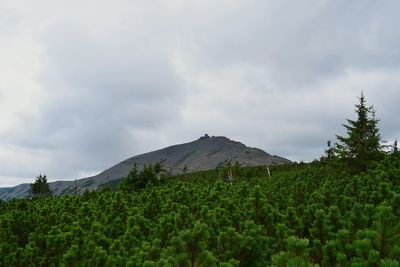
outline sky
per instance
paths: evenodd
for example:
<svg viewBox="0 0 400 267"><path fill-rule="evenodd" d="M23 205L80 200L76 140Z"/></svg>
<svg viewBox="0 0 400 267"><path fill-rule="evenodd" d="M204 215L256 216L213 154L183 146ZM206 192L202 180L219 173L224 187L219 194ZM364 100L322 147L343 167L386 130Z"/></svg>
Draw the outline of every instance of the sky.
<svg viewBox="0 0 400 267"><path fill-rule="evenodd" d="M322 155L327 141L344 132L343 124L347 118L354 118L354 105L363 90L368 104L376 107L382 139L390 141L400 137L399 117L400 111L400 23L398 12L400 4L399 0L307 0L303 1L261 0L116 0L112 1L92 0L1 0L0 5L0 187L32 182L40 174L46 174L49 181L81 178L96 174L129 157L175 144L192 141L205 134L223 136L295 161L310 161Z"/></svg>

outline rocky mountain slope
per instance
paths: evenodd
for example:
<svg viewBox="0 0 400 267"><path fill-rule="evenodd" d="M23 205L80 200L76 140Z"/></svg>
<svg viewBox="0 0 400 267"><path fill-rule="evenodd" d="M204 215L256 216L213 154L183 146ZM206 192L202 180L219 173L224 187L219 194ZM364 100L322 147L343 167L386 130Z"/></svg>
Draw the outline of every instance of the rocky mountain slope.
<svg viewBox="0 0 400 267"><path fill-rule="evenodd" d="M233 141L225 137L210 137L207 134L199 139L191 142L172 146L159 150L129 158L117 164L95 176L81 179L76 181L77 188L81 192L86 189L91 190L95 190L100 188L106 184L120 179L127 176L135 162L139 170L145 165L154 164L158 162L162 163L163 167L168 170L173 174L182 173L185 166L188 172L192 172L204 170L213 169L228 162L238 162L244 166L252 166L291 163L287 159L277 156L273 156L260 149L248 147L239 142ZM8 188L0 188L0 199L7 200L14 198L22 198L28 196L29 184L22 184L17 186ZM50 183L50 187L56 195L70 194L74 193L75 181L57 181Z"/></svg>

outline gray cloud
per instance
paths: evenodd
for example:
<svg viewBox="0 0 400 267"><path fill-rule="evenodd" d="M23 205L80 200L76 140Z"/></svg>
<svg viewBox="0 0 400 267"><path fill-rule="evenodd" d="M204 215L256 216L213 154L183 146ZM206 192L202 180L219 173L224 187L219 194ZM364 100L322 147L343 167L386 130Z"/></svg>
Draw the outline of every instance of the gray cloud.
<svg viewBox="0 0 400 267"><path fill-rule="evenodd" d="M14 37L16 42L33 49L36 63L31 66L36 74L22 76L38 88L26 95L27 103L19 110L0 119L12 121L1 134L0 149L0 184L11 184L12 177L18 178L14 182L30 181L40 172L46 172L51 179L76 178L98 172L127 157L176 143L190 141L202 134L223 135L263 149L270 153L286 156L293 160L311 160L322 155L326 141L343 132L342 122L353 115L354 104L362 89L366 93L368 102L375 105L381 118L382 134L385 139L391 140L400 135L400 130L396 124L399 108L396 101L400 96L400 41L399 24L396 12L400 7L396 1L313 1L287 3L275 1L158 1L116 1L111 4L104 1L89 1L84 5L77 6L69 1L60 2L59 8L49 1L44 1L46 8L30 4L12 5L13 15L0 23L1 32L7 25L24 33L23 37ZM22 90L16 86L0 90L0 95L8 95L8 90ZM17 47L13 53L17 54L22 48ZM12 76L8 84L14 84Z"/></svg>

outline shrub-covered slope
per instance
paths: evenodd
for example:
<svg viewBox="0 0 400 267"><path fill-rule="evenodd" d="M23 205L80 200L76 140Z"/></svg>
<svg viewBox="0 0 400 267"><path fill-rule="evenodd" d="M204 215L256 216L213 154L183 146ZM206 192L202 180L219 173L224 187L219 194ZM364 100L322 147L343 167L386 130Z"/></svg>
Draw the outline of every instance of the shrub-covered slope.
<svg viewBox="0 0 400 267"><path fill-rule="evenodd" d="M399 266L400 250L400 155L390 155L378 167L365 174L351 175L338 171L334 164L319 162L308 164L277 166L271 168L271 178L263 168L243 168L236 173L234 182L230 183L218 178L216 172L207 172L183 175L158 186L149 186L137 192L117 191L90 192L80 196L53 197L36 200L14 200L10 202L0 202L0 266L232 266L349 266Z"/></svg>

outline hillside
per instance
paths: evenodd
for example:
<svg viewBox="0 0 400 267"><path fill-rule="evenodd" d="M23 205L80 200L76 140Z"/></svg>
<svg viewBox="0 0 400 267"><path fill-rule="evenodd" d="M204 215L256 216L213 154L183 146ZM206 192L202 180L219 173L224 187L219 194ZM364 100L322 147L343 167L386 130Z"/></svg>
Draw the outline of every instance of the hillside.
<svg viewBox="0 0 400 267"><path fill-rule="evenodd" d="M0 266L115 266L162 266L256 267L273 266L277 267L296 266L312 267L321 266L369 266L400 267L400 154L388 156L372 170L355 176L337 169L341 166L324 161L307 164L295 164L270 167L272 177L261 167L240 168L232 184L217 178L215 170L177 176L160 185L152 185L134 192L119 190L114 192L104 191L86 193L81 196L68 196L31 200L0 201L0 235Z"/></svg>
<svg viewBox="0 0 400 267"><path fill-rule="evenodd" d="M154 164L160 162L168 170L173 174L177 174L182 173L185 166L189 172L213 169L228 162L238 162L244 166L251 166L281 164L290 163L287 159L277 156L273 156L257 148L251 148L239 142L234 141L222 136L218 137L212 137L204 136L197 140L187 143L172 146L162 149L129 158L94 176L77 180L77 187L81 193L86 189L91 190L96 190L113 181L115 181L127 176L135 162L140 170L145 165ZM7 188L0 188L0 199L7 200L14 198L22 198L28 196L29 184L22 184L15 187ZM74 181L58 181L50 183L51 190L57 195L62 195L74 193Z"/></svg>

